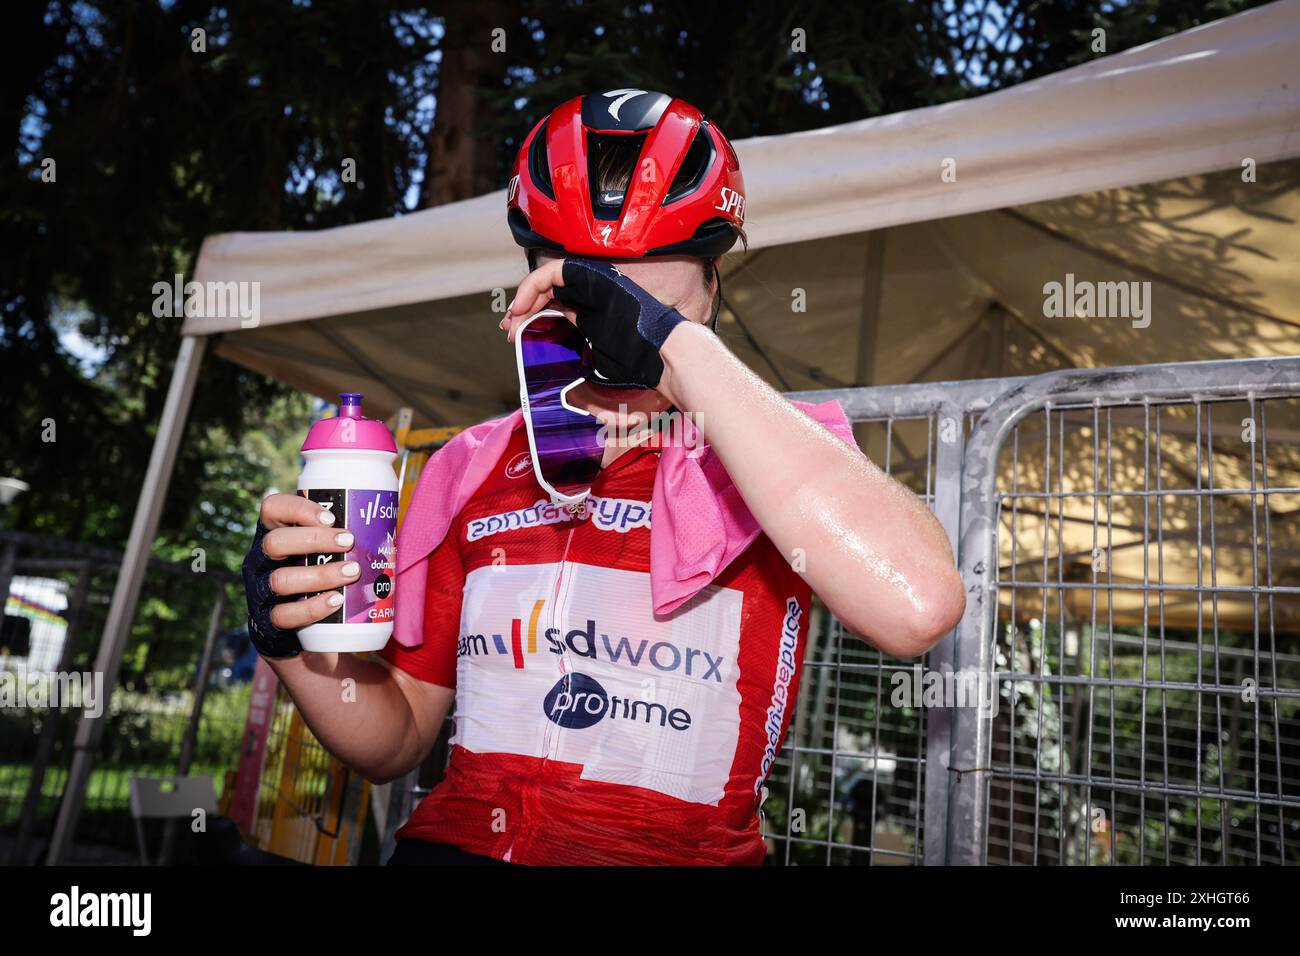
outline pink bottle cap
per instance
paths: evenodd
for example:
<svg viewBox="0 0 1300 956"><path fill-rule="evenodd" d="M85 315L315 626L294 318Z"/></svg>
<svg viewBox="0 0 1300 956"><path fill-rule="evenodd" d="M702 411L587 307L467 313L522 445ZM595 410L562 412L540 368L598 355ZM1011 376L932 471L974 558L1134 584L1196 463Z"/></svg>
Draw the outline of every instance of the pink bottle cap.
<svg viewBox="0 0 1300 956"><path fill-rule="evenodd" d="M361 413L362 393L341 393L337 417L323 419L312 425L301 449L304 452L324 449L378 451L396 453L396 447L391 433L383 422L363 417Z"/></svg>

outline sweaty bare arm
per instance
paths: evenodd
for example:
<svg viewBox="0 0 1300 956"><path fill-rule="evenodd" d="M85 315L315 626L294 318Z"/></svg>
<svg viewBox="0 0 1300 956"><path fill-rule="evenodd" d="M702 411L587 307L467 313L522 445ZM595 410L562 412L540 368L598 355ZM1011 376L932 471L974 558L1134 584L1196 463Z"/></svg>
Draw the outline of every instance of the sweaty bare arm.
<svg viewBox="0 0 1300 956"><path fill-rule="evenodd" d="M965 595L946 533L922 501L863 455L819 426L751 371L710 331L699 324L681 323L664 344L665 376L659 387L680 408L698 416L698 423L768 537L788 556L800 551L807 557L804 576L830 608L849 628L889 654L909 658L925 652L956 624L963 611Z"/></svg>
<svg viewBox="0 0 1300 956"><path fill-rule="evenodd" d="M419 680L380 659L370 660L351 654L303 652L299 657L268 661L285 685L308 726L328 751L374 784L397 778L420 764L432 749L454 697L454 690Z"/></svg>
<svg viewBox="0 0 1300 956"><path fill-rule="evenodd" d="M314 734L329 752L372 782L381 783L398 777L418 765L431 750L454 698L454 690L419 680L383 661L351 654L304 652L295 657L268 660ZM317 504L297 495L275 494L262 501L261 521L269 531L261 542L264 553L273 559L324 552L345 552L351 545L351 535L330 528L334 517ZM281 603L270 612L273 625L288 630L297 630L334 612L329 592L357 576L354 563L279 568L271 574L271 590L278 595L315 594L311 599Z"/></svg>

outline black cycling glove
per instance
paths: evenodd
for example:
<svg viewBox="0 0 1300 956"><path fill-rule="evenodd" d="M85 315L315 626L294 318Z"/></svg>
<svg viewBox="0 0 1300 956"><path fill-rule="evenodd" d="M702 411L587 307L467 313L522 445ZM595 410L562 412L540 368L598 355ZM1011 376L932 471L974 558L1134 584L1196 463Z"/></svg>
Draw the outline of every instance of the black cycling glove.
<svg viewBox="0 0 1300 956"><path fill-rule="evenodd" d="M275 606L296 598L277 595L271 589L271 573L279 568L293 565L294 558L274 560L266 556L261 543L269 530L259 520L251 547L244 560L242 567L248 610L248 630L252 644L261 656L272 658L294 657L302 651L296 632L280 629L271 622L270 615Z"/></svg>
<svg viewBox="0 0 1300 956"><path fill-rule="evenodd" d="M562 305L575 311L577 328L591 345L593 371L586 376L589 381L611 386L653 389L661 382L664 370L660 350L671 331L687 319L676 310L659 302L607 262L583 258L566 258L562 267L564 286L554 288L553 295Z"/></svg>

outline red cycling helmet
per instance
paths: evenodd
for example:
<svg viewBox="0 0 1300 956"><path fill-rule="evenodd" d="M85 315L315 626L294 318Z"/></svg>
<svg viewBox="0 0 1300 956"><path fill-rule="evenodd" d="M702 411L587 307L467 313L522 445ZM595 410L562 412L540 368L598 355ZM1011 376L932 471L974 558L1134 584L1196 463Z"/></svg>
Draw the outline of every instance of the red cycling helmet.
<svg viewBox="0 0 1300 956"><path fill-rule="evenodd" d="M507 191L508 221L517 244L529 249L549 249L601 258L635 258L656 255L720 256L734 245L743 226L745 201L743 180L735 151L723 133L692 105L663 93L634 89L619 89L577 96L561 105L534 127L521 147ZM612 148L630 142L639 148L633 173L626 189L599 192L597 171L603 156Z"/></svg>

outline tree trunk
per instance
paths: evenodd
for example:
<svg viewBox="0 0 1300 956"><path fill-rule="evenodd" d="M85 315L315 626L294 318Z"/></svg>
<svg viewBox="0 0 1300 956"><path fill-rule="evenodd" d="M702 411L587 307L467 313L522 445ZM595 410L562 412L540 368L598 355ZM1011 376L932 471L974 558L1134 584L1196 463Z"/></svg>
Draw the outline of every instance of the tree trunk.
<svg viewBox="0 0 1300 956"><path fill-rule="evenodd" d="M513 51L493 52L493 29L509 30L507 5L498 0L482 0L464 7L458 15L448 18L442 42L435 117L428 141L428 153L420 204L424 208L473 197L496 188L496 143L484 141L477 133L486 117L487 106L476 91L499 85Z"/></svg>

